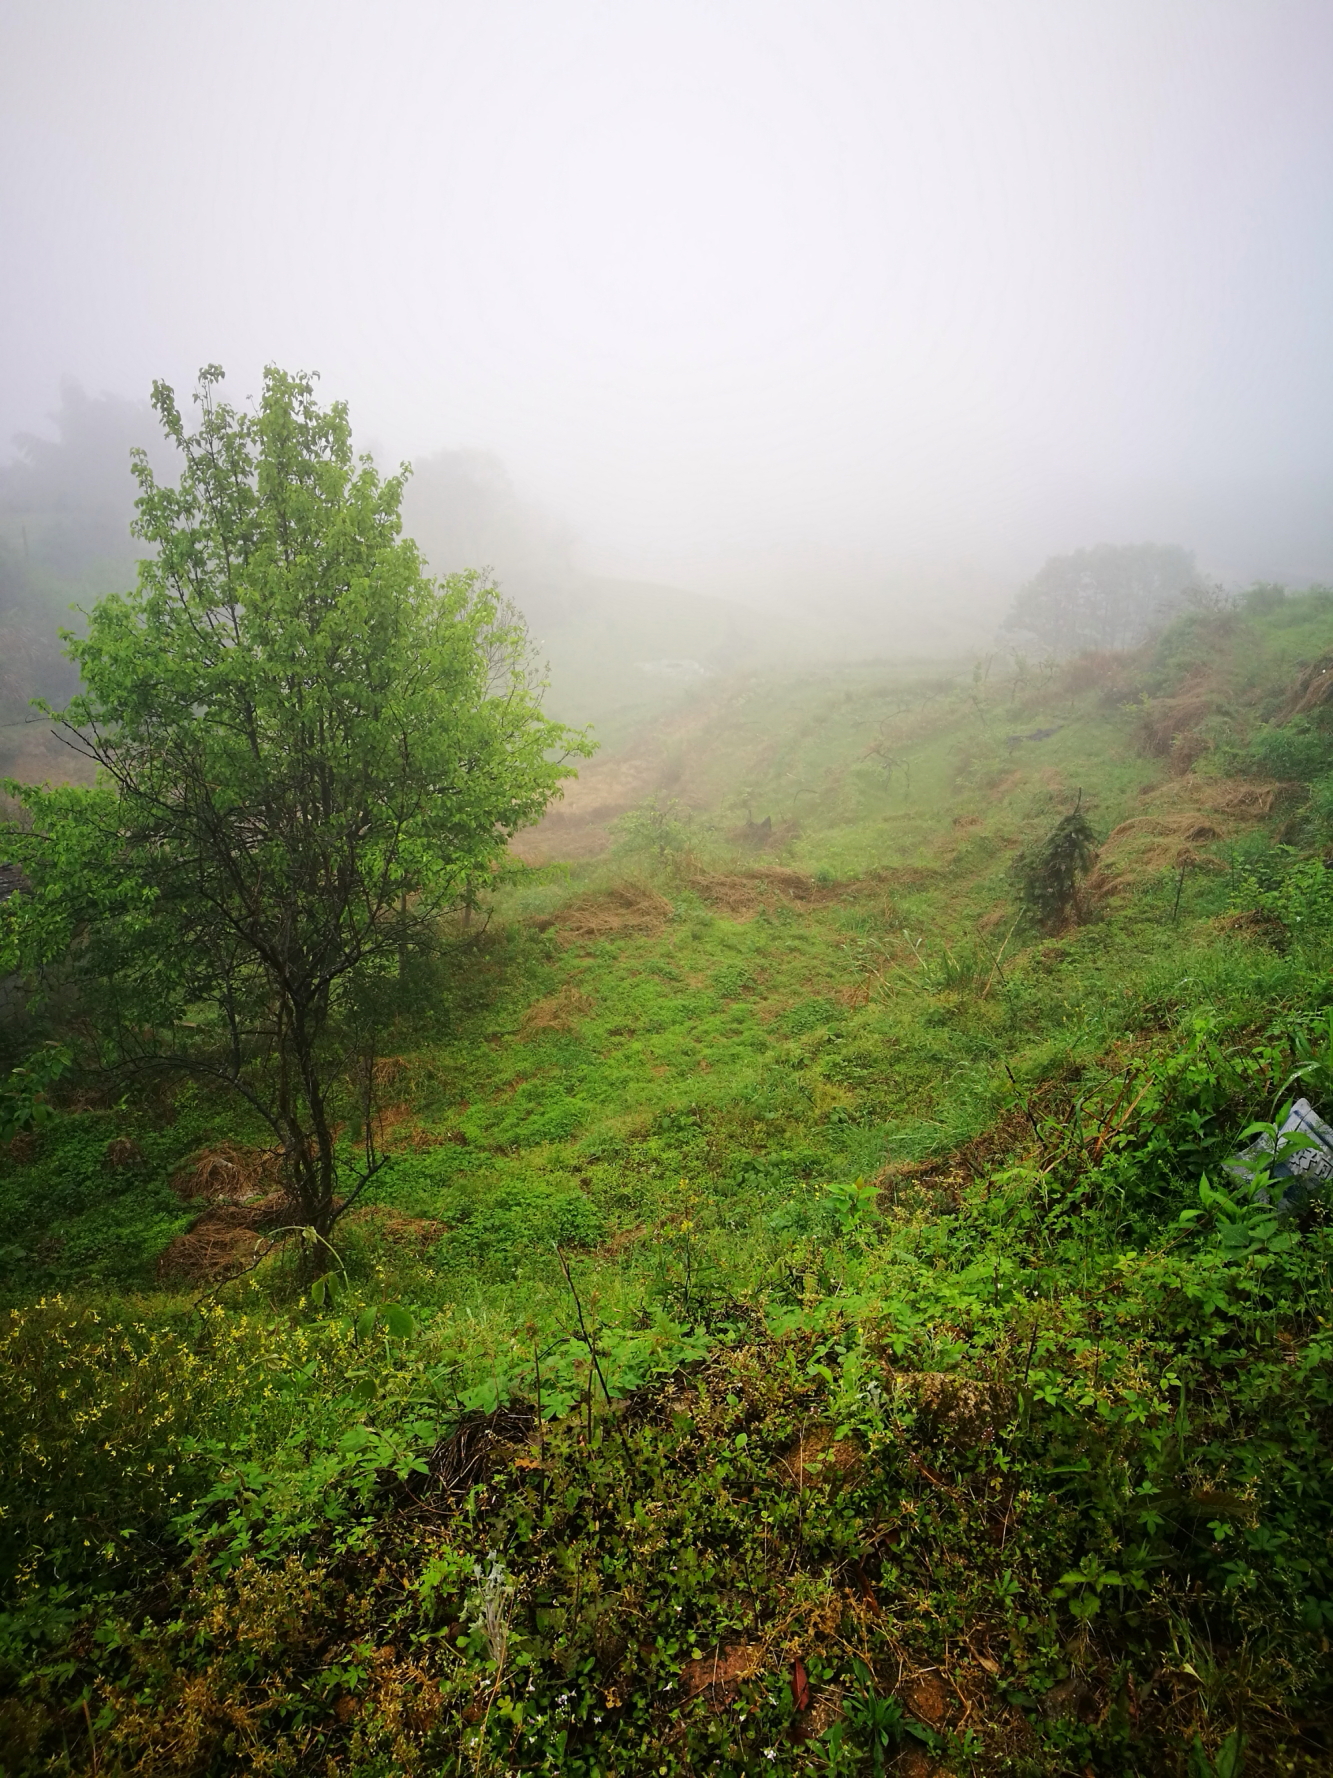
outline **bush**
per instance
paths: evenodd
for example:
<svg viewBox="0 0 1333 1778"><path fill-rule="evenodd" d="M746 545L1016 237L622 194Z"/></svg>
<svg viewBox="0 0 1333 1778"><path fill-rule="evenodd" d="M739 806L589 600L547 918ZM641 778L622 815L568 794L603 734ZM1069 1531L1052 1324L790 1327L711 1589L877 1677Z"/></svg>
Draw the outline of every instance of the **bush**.
<svg viewBox="0 0 1333 1778"><path fill-rule="evenodd" d="M1256 774L1309 784L1333 771L1333 737L1317 722L1306 716L1300 716L1283 725L1266 727L1258 732L1241 759L1242 768Z"/></svg>
<svg viewBox="0 0 1333 1778"><path fill-rule="evenodd" d="M1081 811L1081 800L1044 839L1021 853L1013 869L1022 906L1044 931L1057 931L1078 913L1078 882L1090 868L1096 849L1095 833Z"/></svg>

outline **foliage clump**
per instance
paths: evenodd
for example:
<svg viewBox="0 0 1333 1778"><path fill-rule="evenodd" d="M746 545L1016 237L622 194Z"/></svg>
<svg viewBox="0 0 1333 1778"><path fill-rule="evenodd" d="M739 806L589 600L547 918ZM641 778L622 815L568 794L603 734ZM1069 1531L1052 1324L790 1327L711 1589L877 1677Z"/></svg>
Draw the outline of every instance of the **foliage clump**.
<svg viewBox="0 0 1333 1778"><path fill-rule="evenodd" d="M1096 853L1096 837L1082 809L1081 799L1044 838L1021 853L1013 869L1021 905L1043 931L1052 932L1059 930L1079 914L1079 884L1090 869Z"/></svg>

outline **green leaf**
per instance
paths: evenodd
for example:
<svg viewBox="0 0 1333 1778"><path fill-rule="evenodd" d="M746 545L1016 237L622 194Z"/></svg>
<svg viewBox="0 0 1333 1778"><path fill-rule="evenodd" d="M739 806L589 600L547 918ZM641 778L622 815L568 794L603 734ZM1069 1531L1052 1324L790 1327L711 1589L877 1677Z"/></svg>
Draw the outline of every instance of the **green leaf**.
<svg viewBox="0 0 1333 1778"><path fill-rule="evenodd" d="M416 1324L410 1312L399 1303L385 1304L383 1311L385 1327L389 1337L393 1339L404 1340L411 1338L416 1330Z"/></svg>

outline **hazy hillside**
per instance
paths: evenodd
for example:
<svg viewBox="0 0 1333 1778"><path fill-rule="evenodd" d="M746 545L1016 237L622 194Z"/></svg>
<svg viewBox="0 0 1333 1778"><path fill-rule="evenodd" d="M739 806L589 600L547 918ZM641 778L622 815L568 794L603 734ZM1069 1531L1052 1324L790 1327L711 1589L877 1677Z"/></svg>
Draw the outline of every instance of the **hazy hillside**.
<svg viewBox="0 0 1333 1778"><path fill-rule="evenodd" d="M458 930L449 967L403 997L380 1132L394 1158L339 1234L332 1284L302 1295L260 1130L196 1089L132 1096L88 1073L62 1088L60 1112L0 1162L12 1385L4 1398L7 1727L23 1771L440 1770L1145 1773L1326 1771L1332 1358L1322 1321L1333 1242L1322 1195L1287 1216L1227 1183L1226 1157L1298 1090L1333 1110L1326 1006L1333 923L1325 880L1333 748L1324 725L1333 598L1260 596L1244 611L1190 617L1151 648L1026 677L871 667L718 673L666 725L588 772L642 771L638 817L613 831L614 796L537 836L546 857L594 852L506 888ZM1065 917L1044 931L1017 899L1024 858L1075 808L1090 821L1097 852ZM608 647L675 646L667 629L613 634Z"/></svg>

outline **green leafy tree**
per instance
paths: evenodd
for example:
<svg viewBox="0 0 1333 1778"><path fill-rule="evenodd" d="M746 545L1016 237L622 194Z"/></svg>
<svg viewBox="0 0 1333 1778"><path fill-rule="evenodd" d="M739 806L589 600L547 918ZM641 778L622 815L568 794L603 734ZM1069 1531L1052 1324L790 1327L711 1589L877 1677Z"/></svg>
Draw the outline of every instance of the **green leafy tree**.
<svg viewBox="0 0 1333 1778"><path fill-rule="evenodd" d="M1078 882L1089 871L1096 852L1096 837L1081 808L1081 795L1075 807L1043 839L1020 854L1013 871L1022 906L1045 931L1057 930L1078 913Z"/></svg>
<svg viewBox="0 0 1333 1778"><path fill-rule="evenodd" d="M318 406L310 380L269 368L257 412L239 412L215 398L219 368L201 372L199 430L188 432L169 387L154 385L153 403L182 460L178 486L162 485L140 452L137 535L151 546L133 593L102 598L89 613L87 637L64 637L84 689L55 719L68 740L98 766L96 788L8 785L30 818L9 837L31 887L5 904L12 963L73 977L109 1061L210 1074L236 1089L272 1128L297 1210L322 1238L382 1161L372 1139L376 1005L409 961L437 944L441 913L491 877L513 832L539 817L587 739L543 717L523 623L475 572L432 581L399 526L403 476L380 479L368 457L354 457L345 405ZM339 1156L335 1129L349 1110L367 1133L355 1166Z"/></svg>

